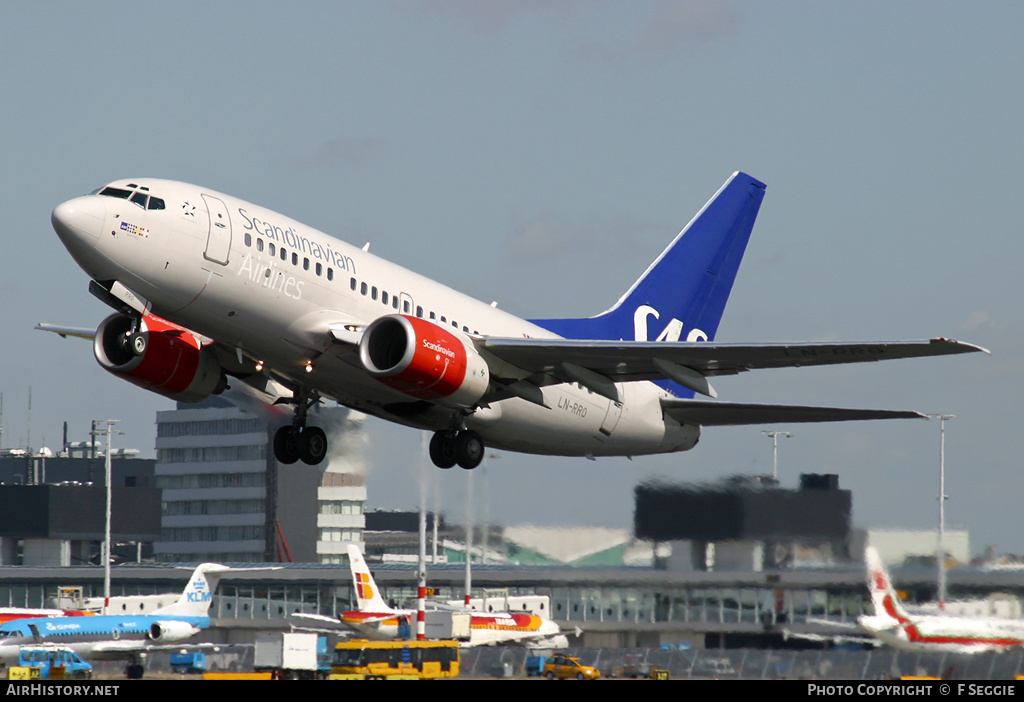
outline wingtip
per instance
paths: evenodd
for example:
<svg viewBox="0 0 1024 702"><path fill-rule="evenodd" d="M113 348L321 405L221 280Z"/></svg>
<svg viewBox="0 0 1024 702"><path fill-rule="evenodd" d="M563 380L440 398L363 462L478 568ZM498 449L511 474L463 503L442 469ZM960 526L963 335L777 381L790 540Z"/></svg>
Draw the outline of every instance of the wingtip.
<svg viewBox="0 0 1024 702"><path fill-rule="evenodd" d="M988 355L991 355L991 351L984 347L966 342L964 342L953 339L940 337L930 339L930 343L943 344L948 344L957 347L961 353L976 352L982 352Z"/></svg>

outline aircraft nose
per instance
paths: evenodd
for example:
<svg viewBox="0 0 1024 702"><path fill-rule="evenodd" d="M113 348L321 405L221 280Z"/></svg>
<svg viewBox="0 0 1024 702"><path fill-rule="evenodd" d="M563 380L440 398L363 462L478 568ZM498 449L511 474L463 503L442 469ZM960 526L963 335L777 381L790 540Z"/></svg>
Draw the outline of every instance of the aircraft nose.
<svg viewBox="0 0 1024 702"><path fill-rule="evenodd" d="M105 205L101 198L93 195L76 198L58 205L53 211L51 218L51 222L54 229L66 246L71 246L78 242L91 246L95 245L100 235L105 220Z"/></svg>

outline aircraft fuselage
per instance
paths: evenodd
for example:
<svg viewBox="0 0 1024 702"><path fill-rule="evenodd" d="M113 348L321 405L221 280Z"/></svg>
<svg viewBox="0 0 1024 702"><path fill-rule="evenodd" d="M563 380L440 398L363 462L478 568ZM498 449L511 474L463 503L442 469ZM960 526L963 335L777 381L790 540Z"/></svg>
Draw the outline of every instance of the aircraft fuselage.
<svg viewBox="0 0 1024 702"><path fill-rule="evenodd" d="M558 338L551 332L277 213L229 196L180 182L146 179L113 183L105 189L129 192L129 196L93 194L72 200L54 210L54 227L77 262L94 280L107 284L116 280L150 303L154 314L215 341L223 355L259 361L263 372L291 387L305 385L342 404L385 419L428 430L443 430L451 426L451 408L411 398L368 374L348 345L333 342L328 326L346 322L363 327L381 316L396 313L424 319L471 336ZM618 403L573 382L540 386L543 405L514 397L485 403L464 416L465 427L479 432L489 446L523 452L556 455L640 455L690 449L699 440L700 426L682 425L663 413L659 399L668 393L649 381L617 383Z"/></svg>

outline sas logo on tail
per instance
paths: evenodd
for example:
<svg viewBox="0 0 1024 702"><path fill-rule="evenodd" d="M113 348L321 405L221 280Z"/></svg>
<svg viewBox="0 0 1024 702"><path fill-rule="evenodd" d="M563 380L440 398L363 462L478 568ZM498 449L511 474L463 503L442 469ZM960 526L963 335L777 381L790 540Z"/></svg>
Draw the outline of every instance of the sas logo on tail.
<svg viewBox="0 0 1024 702"><path fill-rule="evenodd" d="M660 319L660 313L654 308L648 305L641 305L634 311L634 336L636 341L649 341L648 324L648 319L651 315L656 319ZM668 323L654 341L661 341L678 342L684 329L683 321L673 318ZM685 340L689 342L708 341L707 333L695 327L687 335Z"/></svg>

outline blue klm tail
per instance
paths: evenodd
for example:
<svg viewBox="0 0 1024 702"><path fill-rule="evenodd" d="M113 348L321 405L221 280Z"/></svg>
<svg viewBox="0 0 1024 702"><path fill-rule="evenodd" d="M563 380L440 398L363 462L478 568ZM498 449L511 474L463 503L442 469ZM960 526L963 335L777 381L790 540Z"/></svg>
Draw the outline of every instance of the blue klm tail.
<svg viewBox="0 0 1024 702"><path fill-rule="evenodd" d="M610 310L591 318L530 320L536 324L565 338L575 339L658 341L713 341L765 192L765 184L744 173L736 172L722 187ZM664 381L660 384L680 395L693 395L673 383Z"/></svg>

